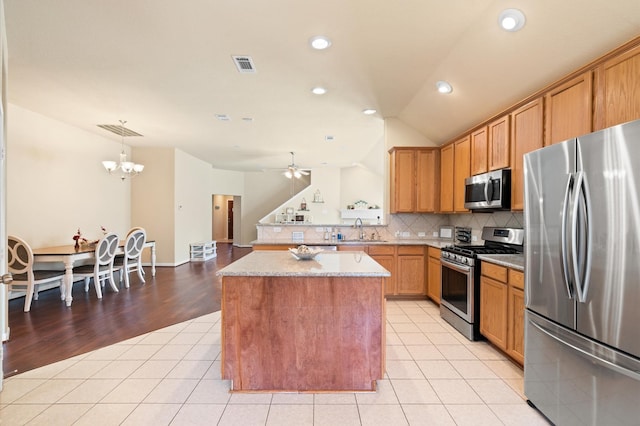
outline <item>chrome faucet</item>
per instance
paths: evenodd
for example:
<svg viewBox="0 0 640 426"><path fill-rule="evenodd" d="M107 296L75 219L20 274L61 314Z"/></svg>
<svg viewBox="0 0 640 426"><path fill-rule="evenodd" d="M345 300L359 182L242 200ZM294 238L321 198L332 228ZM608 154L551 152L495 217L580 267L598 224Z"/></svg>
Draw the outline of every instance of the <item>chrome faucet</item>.
<svg viewBox="0 0 640 426"><path fill-rule="evenodd" d="M359 228L358 239L363 240L361 239L365 239L366 235L363 229L363 224L361 218L358 217L355 222L354 225L354 227Z"/></svg>

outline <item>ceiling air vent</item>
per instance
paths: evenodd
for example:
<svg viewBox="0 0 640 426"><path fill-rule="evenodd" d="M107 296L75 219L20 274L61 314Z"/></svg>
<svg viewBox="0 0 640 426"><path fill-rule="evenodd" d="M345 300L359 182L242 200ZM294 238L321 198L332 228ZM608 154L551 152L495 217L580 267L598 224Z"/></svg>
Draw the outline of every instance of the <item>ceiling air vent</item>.
<svg viewBox="0 0 640 426"><path fill-rule="evenodd" d="M248 56L232 56L232 57L237 68L240 73L255 73L256 71L252 58Z"/></svg>
<svg viewBox="0 0 640 426"><path fill-rule="evenodd" d="M131 137L132 136L144 136L121 125L103 124L96 125L103 129L111 132L119 136Z"/></svg>

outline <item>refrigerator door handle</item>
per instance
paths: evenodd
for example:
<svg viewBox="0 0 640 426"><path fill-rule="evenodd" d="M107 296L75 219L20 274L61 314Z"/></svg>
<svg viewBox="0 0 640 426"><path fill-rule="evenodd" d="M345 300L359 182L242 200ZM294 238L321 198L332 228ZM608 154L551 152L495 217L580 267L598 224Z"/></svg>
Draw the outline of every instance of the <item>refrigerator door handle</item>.
<svg viewBox="0 0 640 426"><path fill-rule="evenodd" d="M600 365L636 380L640 380L640 371L638 371L626 368L611 361L598 356L576 345L570 343L557 336L550 330L534 321L529 320L529 323L534 327L547 336L564 345L584 355L596 363Z"/></svg>
<svg viewBox="0 0 640 426"><path fill-rule="evenodd" d="M589 217L589 213L591 205L587 181L585 173L581 171L576 173L576 181L574 187L574 196L571 229L572 227L571 248L573 254L572 259L572 265L576 291L578 301L585 304L589 286L591 265L591 255L592 223ZM581 259L579 254L583 254L585 258ZM583 269L580 268L582 259Z"/></svg>
<svg viewBox="0 0 640 426"><path fill-rule="evenodd" d="M591 198L586 174L581 172L582 178L580 188L580 196L581 216L584 226L580 227L586 234L581 238L581 242L584 246L584 251L585 257L582 270L583 274L582 278L578 279L577 290L579 303L587 303L587 295L589 292L589 284L591 281L591 261L593 233L593 222L590 217L591 209Z"/></svg>
<svg viewBox="0 0 640 426"><path fill-rule="evenodd" d="M562 267L562 276L567 292L569 299L573 299L572 283L569 269L568 248L567 228L570 195L573 181L573 175L569 175L565 191L563 205L561 221L560 246L560 259Z"/></svg>

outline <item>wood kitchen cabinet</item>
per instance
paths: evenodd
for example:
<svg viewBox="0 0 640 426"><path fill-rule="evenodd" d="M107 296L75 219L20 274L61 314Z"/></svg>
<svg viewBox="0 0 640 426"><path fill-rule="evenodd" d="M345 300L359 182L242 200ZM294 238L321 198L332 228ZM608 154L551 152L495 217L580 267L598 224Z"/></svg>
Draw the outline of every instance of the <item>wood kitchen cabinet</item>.
<svg viewBox="0 0 640 426"><path fill-rule="evenodd" d="M397 278L396 283L398 295L426 296L426 283L425 276L426 272L425 255L425 246L411 246L399 245L397 248Z"/></svg>
<svg viewBox="0 0 640 426"><path fill-rule="evenodd" d="M592 122L593 74L590 70L583 74L547 92L545 96L545 129L544 142L545 146L564 141L571 138L590 133L592 129Z"/></svg>
<svg viewBox="0 0 640 426"><path fill-rule="evenodd" d="M440 152L440 211L445 213L454 211L454 145L450 144L442 148Z"/></svg>
<svg viewBox="0 0 640 426"><path fill-rule="evenodd" d="M511 188L512 192L511 199L511 210L523 210L524 206L524 197L523 193L524 189L523 155L527 153L543 147L543 98L537 98L537 99L515 110L511 114L511 149L512 153L511 160Z"/></svg>
<svg viewBox="0 0 640 426"><path fill-rule="evenodd" d="M470 155L471 151L470 136L467 136L462 139L454 143L454 187L453 191L454 197L454 212L469 212L464 207L465 183L465 179L470 176Z"/></svg>
<svg viewBox="0 0 640 426"><path fill-rule="evenodd" d="M507 269L486 262L482 262L482 269L480 295L480 333L502 350L506 351L507 345L507 316L508 298Z"/></svg>
<svg viewBox="0 0 640 426"><path fill-rule="evenodd" d="M439 166L439 148L405 147L395 147L390 150L390 196L391 204L390 209L391 213L435 212L437 210Z"/></svg>
<svg viewBox="0 0 640 426"><path fill-rule="evenodd" d="M523 272L509 269L508 274L508 324L507 353L520 364L524 364L524 311L525 307L524 300L524 276Z"/></svg>
<svg viewBox="0 0 640 426"><path fill-rule="evenodd" d="M432 213L438 211L439 185L439 148L420 148L415 150L416 160L416 207L415 211L421 213Z"/></svg>
<svg viewBox="0 0 640 426"><path fill-rule="evenodd" d="M510 115L506 115L489 123L487 127L488 143L488 170L491 171L510 167Z"/></svg>
<svg viewBox="0 0 640 426"><path fill-rule="evenodd" d="M337 245L337 250L340 251L361 251L367 253L368 253L368 247L369 246L356 244L356 245L349 244L347 245Z"/></svg>
<svg viewBox="0 0 640 426"><path fill-rule="evenodd" d="M391 273L391 276L384 278L385 286L385 296L388 296L397 294L396 281L396 274L397 276L396 267L397 259L396 250L396 246L390 245L370 245L368 248L368 254L377 262Z"/></svg>
<svg viewBox="0 0 640 426"><path fill-rule="evenodd" d="M441 250L434 247L428 247L427 287L427 296L433 301L438 304L440 304L441 294L441 267L440 258Z"/></svg>
<svg viewBox="0 0 640 426"><path fill-rule="evenodd" d="M595 98L594 121L594 130L598 130L640 118L640 46L635 46L607 60L595 69Z"/></svg>
<svg viewBox="0 0 640 426"><path fill-rule="evenodd" d="M471 164L470 171L470 175L475 175L487 172L488 170L488 128L485 126L471 133L470 140L471 147L470 148Z"/></svg>
<svg viewBox="0 0 640 426"><path fill-rule="evenodd" d="M524 274L519 271L483 261L481 265L480 312L480 333L520 364L524 364Z"/></svg>

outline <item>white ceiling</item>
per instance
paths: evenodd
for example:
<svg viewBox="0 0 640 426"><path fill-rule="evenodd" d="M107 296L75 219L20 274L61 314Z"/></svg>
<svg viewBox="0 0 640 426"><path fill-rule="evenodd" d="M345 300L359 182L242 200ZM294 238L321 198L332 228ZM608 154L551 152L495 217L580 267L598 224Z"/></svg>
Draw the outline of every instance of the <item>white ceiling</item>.
<svg viewBox="0 0 640 426"><path fill-rule="evenodd" d="M118 124L118 120L127 120L127 127L145 136L125 140L129 146L174 146L221 169L252 170L287 166L291 150L296 152L296 164L307 167L347 166L360 161L383 139L383 118L396 117L438 145L630 39L640 35L640 0L325 0L319 3L301 0L55 0L4 0L9 50L9 102L117 141L119 137L99 128L96 124ZM514 34L498 29L497 15L507 7L520 8L528 17L524 29ZM258 73L239 74L230 56L247 55L252 57ZM334 44L327 51L313 51L307 41L319 34L329 36ZM435 81L445 79L455 87L448 97L435 92ZM328 88L327 95L312 95L310 89L318 84ZM369 117L360 112L368 106L379 112ZM231 121L217 121L215 114L227 114ZM325 142L325 136L334 136L334 142Z"/></svg>

